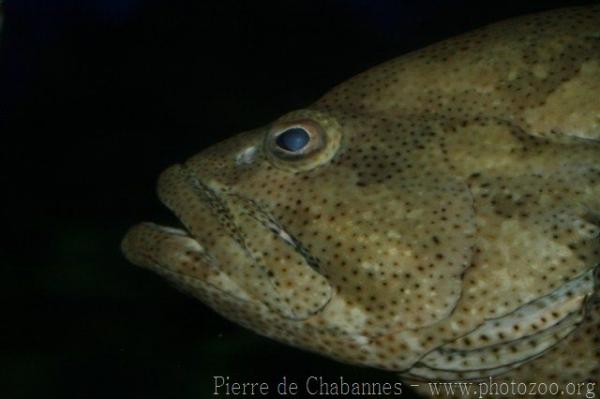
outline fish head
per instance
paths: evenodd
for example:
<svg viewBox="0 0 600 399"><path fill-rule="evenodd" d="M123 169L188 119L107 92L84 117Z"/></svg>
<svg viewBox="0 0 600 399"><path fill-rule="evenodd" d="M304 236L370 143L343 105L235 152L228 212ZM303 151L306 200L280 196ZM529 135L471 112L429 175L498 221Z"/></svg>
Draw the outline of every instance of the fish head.
<svg viewBox="0 0 600 399"><path fill-rule="evenodd" d="M162 202L175 213L185 228L177 229L146 223L134 227L123 241L124 252L132 262L154 270L231 319L260 333L300 347L327 353L346 362L365 363L365 353L357 348L374 337L430 325L448 316L460 298L462 274L471 262L474 227L472 200L464 185L442 172L447 168L439 149L436 132L420 119L393 119L307 108L287 114L267 126L242 133L162 172L157 189Z"/></svg>

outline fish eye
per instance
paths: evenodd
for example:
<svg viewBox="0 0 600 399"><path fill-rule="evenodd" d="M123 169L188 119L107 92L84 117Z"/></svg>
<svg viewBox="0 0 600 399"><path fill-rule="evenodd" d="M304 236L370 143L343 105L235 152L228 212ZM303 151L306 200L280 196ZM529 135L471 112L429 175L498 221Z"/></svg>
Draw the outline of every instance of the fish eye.
<svg viewBox="0 0 600 399"><path fill-rule="evenodd" d="M300 151L308 145L310 140L310 136L308 132L304 129L300 127L293 127L288 129L287 129L277 135L275 139L275 142L278 147L286 151L294 153Z"/></svg>
<svg viewBox="0 0 600 399"><path fill-rule="evenodd" d="M287 162L298 162L316 155L325 147L326 143L325 133L320 124L314 120L304 119L298 119L274 124L267 137L267 145L272 155Z"/></svg>
<svg viewBox="0 0 600 399"><path fill-rule="evenodd" d="M279 168L294 172L310 170L328 161L336 152L341 142L341 127L335 118L324 113L311 110L298 110L285 115L270 125L266 131L264 145L265 152L270 162Z"/></svg>

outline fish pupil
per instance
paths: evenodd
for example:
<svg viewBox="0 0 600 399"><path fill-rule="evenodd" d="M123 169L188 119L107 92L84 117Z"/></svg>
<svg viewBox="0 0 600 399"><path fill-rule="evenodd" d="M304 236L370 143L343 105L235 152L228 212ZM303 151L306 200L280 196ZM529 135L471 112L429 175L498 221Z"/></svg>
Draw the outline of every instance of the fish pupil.
<svg viewBox="0 0 600 399"><path fill-rule="evenodd" d="M306 130L298 127L294 127L286 130L278 135L276 138L276 144L281 148L287 151L292 152L296 152L304 148L308 144L310 137Z"/></svg>

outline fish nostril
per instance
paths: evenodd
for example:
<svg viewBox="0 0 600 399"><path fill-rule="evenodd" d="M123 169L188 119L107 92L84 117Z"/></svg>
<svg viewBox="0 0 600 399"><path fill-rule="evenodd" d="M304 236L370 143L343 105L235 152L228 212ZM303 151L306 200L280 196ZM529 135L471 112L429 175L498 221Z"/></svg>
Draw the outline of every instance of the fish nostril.
<svg viewBox="0 0 600 399"><path fill-rule="evenodd" d="M257 153L257 149L256 146L252 146L244 149L237 154L235 159L236 165L247 165L253 162L256 157Z"/></svg>

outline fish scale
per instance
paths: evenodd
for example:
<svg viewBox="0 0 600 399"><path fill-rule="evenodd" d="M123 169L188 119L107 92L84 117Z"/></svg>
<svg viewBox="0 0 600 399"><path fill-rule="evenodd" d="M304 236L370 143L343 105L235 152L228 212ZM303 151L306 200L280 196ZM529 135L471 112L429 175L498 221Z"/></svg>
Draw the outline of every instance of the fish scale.
<svg viewBox="0 0 600 399"><path fill-rule="evenodd" d="M559 323L571 314L582 310L586 299L592 295L594 289L593 276L593 271L589 271L570 281L549 294L531 302L502 317L488 320L475 330L454 342L444 345L442 349L457 350L467 350L472 349L473 342L482 337L486 337L485 342L489 345L495 345L509 342L536 334L540 331Z"/></svg>
<svg viewBox="0 0 600 399"><path fill-rule="evenodd" d="M575 329L577 325L583 318L583 311L570 313L553 326L534 334L518 339L493 345L467 350L448 349L444 347L436 350L422 358L419 363L431 369L441 369L447 371L469 371L494 369L509 366L539 355L560 341Z"/></svg>

